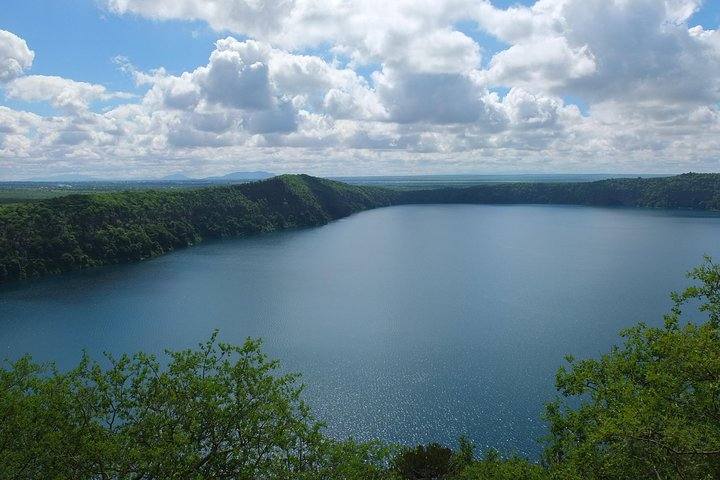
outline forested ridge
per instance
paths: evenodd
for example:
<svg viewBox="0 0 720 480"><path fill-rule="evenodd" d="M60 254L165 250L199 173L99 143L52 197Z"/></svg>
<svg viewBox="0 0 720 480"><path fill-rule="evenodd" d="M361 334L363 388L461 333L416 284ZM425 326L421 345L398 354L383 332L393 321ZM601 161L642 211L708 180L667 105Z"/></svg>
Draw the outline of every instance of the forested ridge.
<svg viewBox="0 0 720 480"><path fill-rule="evenodd" d="M245 184L176 191L168 190L129 191L59 197L35 203L0 206L0 281L9 281L102 265L131 262L155 256L208 239L236 237L290 228L321 225L360 210L393 204L396 200L394 192L368 187L351 186L314 177L285 175L264 181Z"/></svg>
<svg viewBox="0 0 720 480"><path fill-rule="evenodd" d="M253 183L182 190L128 191L66 196L30 203L0 206L0 283L96 266L143 260L208 239L243 236L282 229L320 225L365 209L402 204L448 203L507 204L564 204L720 210L720 174L684 174L675 177L640 179L616 179L582 183L515 183L491 184L465 188L445 188L430 190L400 191L384 188L352 185L305 175L284 175Z"/></svg>
<svg viewBox="0 0 720 480"><path fill-rule="evenodd" d="M575 183L505 183L482 185L459 189L449 188L403 192L403 201L407 203L465 203L488 204L552 204L641 207L652 208L677 208L707 210L720 210L720 174L703 174L689 173L670 177L646 178L624 178Z"/></svg>

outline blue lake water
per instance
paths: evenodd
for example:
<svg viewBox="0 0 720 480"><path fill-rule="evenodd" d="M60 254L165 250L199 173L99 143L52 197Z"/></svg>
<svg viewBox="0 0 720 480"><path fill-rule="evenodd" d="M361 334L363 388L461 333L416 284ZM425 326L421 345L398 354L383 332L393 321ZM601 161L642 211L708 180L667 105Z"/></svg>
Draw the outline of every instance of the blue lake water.
<svg viewBox="0 0 720 480"><path fill-rule="evenodd" d="M217 327L222 341L241 343L247 336L264 338L264 351L282 362L285 371L302 372L306 398L317 417L327 422L329 434L367 439L374 437L411 444L434 441L452 444L465 433L479 446L537 455L540 449L533 439L546 434L540 418L544 403L555 397L554 374L566 353L582 357L599 355L618 341L617 332L640 321L660 325L671 304L668 293L688 285L683 273L701 263L703 253L720 258L720 216L695 212L555 206L430 205L393 207L364 212L322 227L205 244L134 265L100 268L0 288L0 357L13 359L28 351L38 360L55 360L62 369L76 365L84 347L96 358L104 351L116 353L188 348L207 340Z"/></svg>

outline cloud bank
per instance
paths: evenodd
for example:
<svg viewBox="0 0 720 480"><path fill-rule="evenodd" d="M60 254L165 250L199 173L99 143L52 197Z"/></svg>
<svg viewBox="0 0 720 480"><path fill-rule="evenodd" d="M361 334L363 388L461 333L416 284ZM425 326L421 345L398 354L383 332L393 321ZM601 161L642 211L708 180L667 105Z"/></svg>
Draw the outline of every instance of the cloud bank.
<svg viewBox="0 0 720 480"><path fill-rule="evenodd" d="M105 9L114 15L138 15L158 20L202 20L220 35L206 63L190 71L172 74L161 67L147 72L134 68L132 58L117 58L120 74L132 76L138 88L134 95L110 91L104 86L51 76L27 75L35 55L19 36L0 30L0 86L7 100L47 103L57 111L52 115L40 115L0 106L0 167L9 178L45 168L136 176L182 171L200 176L242 169L338 174L543 171L646 172L716 171L720 169L720 32L692 24L692 16L704 6L700 0L539 0L531 6L496 7L489 1L450 0L344 1L279 0L262 2L235 0L105 0Z"/></svg>

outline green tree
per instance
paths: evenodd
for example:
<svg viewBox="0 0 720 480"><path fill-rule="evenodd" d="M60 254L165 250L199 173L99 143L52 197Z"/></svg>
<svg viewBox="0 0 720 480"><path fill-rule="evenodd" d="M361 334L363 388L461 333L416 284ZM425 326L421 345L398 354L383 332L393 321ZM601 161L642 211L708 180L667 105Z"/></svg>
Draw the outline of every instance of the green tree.
<svg viewBox="0 0 720 480"><path fill-rule="evenodd" d="M241 347L217 343L214 336L197 350L170 352L168 365L163 368L154 357L142 354L111 359L107 369L85 357L77 368L63 374L51 367L33 364L28 357L22 358L0 373L0 478L23 479L266 479L380 478L387 469L390 451L377 443L361 444L352 441L340 442L325 438L300 397L301 389L296 383L296 375L275 376L277 363L266 359L259 349L259 342L249 340Z"/></svg>
<svg viewBox="0 0 720 480"><path fill-rule="evenodd" d="M459 474L453 477L453 480L548 480L549 477L545 468L538 464L529 461L516 455L505 458L501 457L497 450L489 449L482 459L473 461L467 465Z"/></svg>
<svg viewBox="0 0 720 480"><path fill-rule="evenodd" d="M551 431L544 457L555 478L566 479L720 479L720 267L707 257L705 263L688 274L698 282L681 293L671 295L675 303L662 328L653 328L642 324L622 332L625 342L597 360L570 361L570 368L561 368L557 376L557 386L564 397L571 397L571 401L558 399L548 405L546 415Z"/></svg>
<svg viewBox="0 0 720 480"><path fill-rule="evenodd" d="M345 441L334 441L330 443L320 469L318 478L333 480L398 480L398 478L390 468L395 457L399 452L399 447L392 445L386 445L377 440L365 443L359 443L351 438Z"/></svg>
<svg viewBox="0 0 720 480"><path fill-rule="evenodd" d="M267 360L258 341L248 340L242 347L218 343L215 335L198 349L170 353L165 366L147 354L110 358L101 365L85 356L77 368L63 374L50 365L37 365L27 356L0 370L0 479L138 479L298 479L302 480L367 479L527 480L558 479L720 479L720 266L709 260L689 274L695 284L672 297L675 303L662 328L639 325L623 332L624 344L596 360L574 361L557 373L557 386L563 396L546 406L550 432L541 465L516 456L504 458L492 449L481 459L475 459L473 443L463 437L456 452L434 443L403 450L377 442L361 443L326 438L302 401L296 375L277 375L277 362Z"/></svg>
<svg viewBox="0 0 720 480"><path fill-rule="evenodd" d="M429 480L449 478L454 471L452 459L453 452L450 448L444 447L436 443L431 443L428 445L419 445L412 449L408 449L398 454L394 461L394 469L403 479L412 480Z"/></svg>

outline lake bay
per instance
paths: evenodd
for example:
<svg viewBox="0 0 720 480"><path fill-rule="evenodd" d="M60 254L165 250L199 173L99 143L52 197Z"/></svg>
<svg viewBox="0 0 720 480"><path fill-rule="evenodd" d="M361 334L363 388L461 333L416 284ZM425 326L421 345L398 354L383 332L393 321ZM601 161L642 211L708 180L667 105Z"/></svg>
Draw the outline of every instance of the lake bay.
<svg viewBox="0 0 720 480"><path fill-rule="evenodd" d="M37 360L55 360L61 369L76 366L84 347L96 359L102 354L189 348L207 340L216 328L222 341L239 343L248 337L263 337L265 352L281 361L285 371L302 372L306 398L318 418L328 422L328 434L365 440L376 437L411 444L434 441L452 444L465 433L483 450L490 447L537 456L540 447L533 440L546 434L540 417L545 403L555 397L554 375L567 353L580 357L597 356L619 341L618 331L641 321L658 326L671 305L668 292L686 287L685 272L700 264L704 253L720 259L720 215L700 212L555 206L424 205L391 207L364 212L322 227L205 244L132 265L108 267L0 287L0 358L14 359L27 352Z"/></svg>

